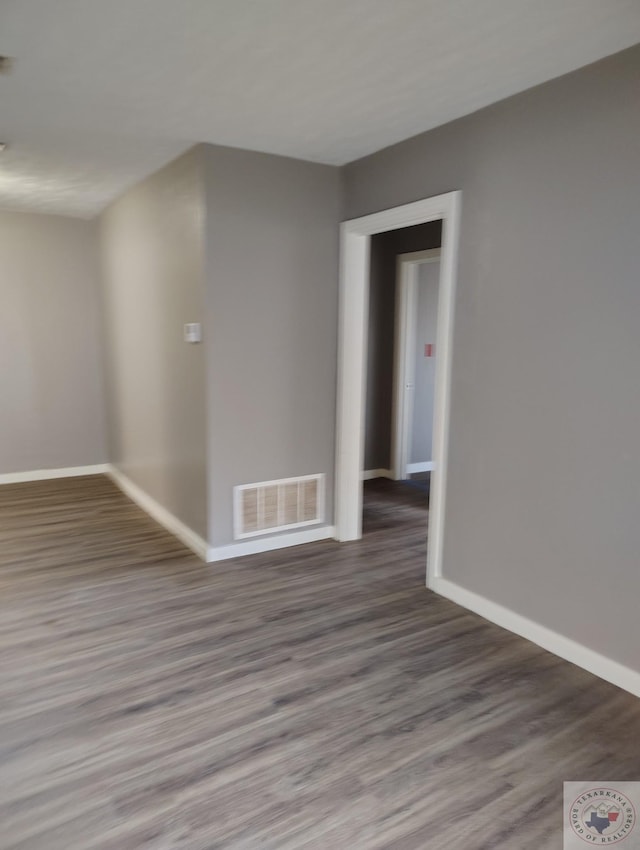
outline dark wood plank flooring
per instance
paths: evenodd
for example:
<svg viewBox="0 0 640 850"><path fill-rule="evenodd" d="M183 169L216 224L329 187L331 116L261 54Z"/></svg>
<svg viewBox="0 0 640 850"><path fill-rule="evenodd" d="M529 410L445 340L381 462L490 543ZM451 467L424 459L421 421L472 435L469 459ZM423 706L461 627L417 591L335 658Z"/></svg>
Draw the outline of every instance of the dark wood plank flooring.
<svg viewBox="0 0 640 850"><path fill-rule="evenodd" d="M4 850L177 850L330 848L334 850L418 850L561 849L562 780L637 780L640 763L640 701L424 589L426 509L422 495L390 482L369 482L366 495L365 539L349 545L325 542L209 566L202 565L101 476L0 487L0 847Z"/></svg>

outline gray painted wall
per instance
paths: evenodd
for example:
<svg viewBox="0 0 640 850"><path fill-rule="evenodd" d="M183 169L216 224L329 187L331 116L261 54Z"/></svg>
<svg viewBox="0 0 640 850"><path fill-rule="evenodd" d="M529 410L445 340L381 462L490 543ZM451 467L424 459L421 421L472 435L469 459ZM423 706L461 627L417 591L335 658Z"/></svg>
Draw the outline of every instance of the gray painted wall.
<svg viewBox="0 0 640 850"><path fill-rule="evenodd" d="M207 208L207 342L209 406L210 526L214 546L232 542L232 491L234 485L322 472L327 474L327 519L332 522L336 382L338 231L342 201L339 169L275 156L216 146L203 146L206 170Z"/></svg>
<svg viewBox="0 0 640 850"><path fill-rule="evenodd" d="M409 452L409 463L428 462L432 460L433 411L435 378L437 314L440 266L440 262L431 262L418 265L418 279L416 313L416 326L414 372L414 398L411 437ZM434 346L431 357L425 356L425 344L430 344Z"/></svg>
<svg viewBox="0 0 640 850"><path fill-rule="evenodd" d="M204 197L200 150L195 148L123 195L101 215L105 318L107 330L107 372L110 456L117 467L153 498L204 538L207 533L206 492L206 461L205 346L183 342L183 323L204 321L203 246Z"/></svg>
<svg viewBox="0 0 640 850"><path fill-rule="evenodd" d="M0 474L105 463L106 459L99 295L98 249L95 223L57 216L2 212L0 216L0 425Z"/></svg>
<svg viewBox="0 0 640 850"><path fill-rule="evenodd" d="M639 46L347 166L345 174L349 218L455 189L463 190L460 268L455 314L448 494L443 576L635 669L640 669L637 605L640 598L640 453L637 448L640 425L639 365L640 361L640 50Z"/></svg>
<svg viewBox="0 0 640 850"><path fill-rule="evenodd" d="M398 254L441 247L441 222L431 222L426 224L375 235L371 240L370 279L365 420L365 470L389 469L391 465L395 312L396 260Z"/></svg>

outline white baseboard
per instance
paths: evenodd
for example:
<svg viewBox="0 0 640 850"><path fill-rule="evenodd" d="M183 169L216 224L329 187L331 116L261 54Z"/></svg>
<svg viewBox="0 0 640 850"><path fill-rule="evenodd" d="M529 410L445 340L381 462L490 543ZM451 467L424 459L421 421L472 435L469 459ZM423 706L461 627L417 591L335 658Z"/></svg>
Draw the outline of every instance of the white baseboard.
<svg viewBox="0 0 640 850"><path fill-rule="evenodd" d="M109 464L106 469L106 473L121 491L157 522L177 538L203 560L207 559L208 546L206 541L169 511L160 504L115 467Z"/></svg>
<svg viewBox="0 0 640 850"><path fill-rule="evenodd" d="M80 466L50 469L31 470L22 472L0 474L0 485L52 479L104 474L108 472L108 464L95 464L97 465Z"/></svg>
<svg viewBox="0 0 640 850"><path fill-rule="evenodd" d="M429 472L433 471L434 467L434 461L427 461L423 462L408 463L406 468L407 474L410 474L422 472Z"/></svg>
<svg viewBox="0 0 640 850"><path fill-rule="evenodd" d="M598 653L556 632L458 585L441 577L433 577L428 583L431 590L478 614L488 620L531 641L539 646L640 698L640 673Z"/></svg>
<svg viewBox="0 0 640 850"><path fill-rule="evenodd" d="M209 547L207 555L207 562L215 562L248 555L256 554L328 539L335 538L335 526L324 526L319 528L311 528L287 534L277 534L267 538L247 540L216 547Z"/></svg>
<svg viewBox="0 0 640 850"><path fill-rule="evenodd" d="M370 480L378 478L385 478L392 479L392 472L388 469L383 469L382 468L378 469L366 470L362 472L362 481Z"/></svg>

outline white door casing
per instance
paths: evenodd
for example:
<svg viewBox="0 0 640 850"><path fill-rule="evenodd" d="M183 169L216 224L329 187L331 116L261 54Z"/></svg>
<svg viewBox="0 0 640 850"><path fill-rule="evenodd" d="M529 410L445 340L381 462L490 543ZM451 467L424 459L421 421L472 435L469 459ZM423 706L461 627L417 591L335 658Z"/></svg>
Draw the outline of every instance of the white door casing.
<svg viewBox="0 0 640 850"><path fill-rule="evenodd" d="M462 192L455 191L344 222L340 231L339 333L338 348L338 392L337 396L335 501L336 539L343 541L360 539L362 532L362 472L364 457L364 417L369 281L370 237L375 234L442 219L442 233L440 287L436 347L437 353L434 400L433 467L431 479L428 536L427 583L441 575L443 535L444 531L454 304Z"/></svg>

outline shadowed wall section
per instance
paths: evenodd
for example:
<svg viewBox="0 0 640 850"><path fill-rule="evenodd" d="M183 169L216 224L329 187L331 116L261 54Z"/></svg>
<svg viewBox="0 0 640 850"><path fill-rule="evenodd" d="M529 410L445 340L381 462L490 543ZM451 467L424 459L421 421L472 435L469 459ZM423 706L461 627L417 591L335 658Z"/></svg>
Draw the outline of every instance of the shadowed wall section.
<svg viewBox="0 0 640 850"><path fill-rule="evenodd" d="M183 342L183 324L204 321L203 246L204 197L200 153L197 147L130 190L107 209L101 218L105 317L107 336L106 358L108 383L110 458L117 468L154 500L203 538L207 536L206 495L206 390L204 345Z"/></svg>

